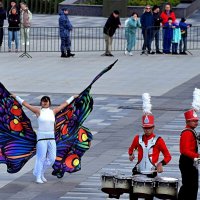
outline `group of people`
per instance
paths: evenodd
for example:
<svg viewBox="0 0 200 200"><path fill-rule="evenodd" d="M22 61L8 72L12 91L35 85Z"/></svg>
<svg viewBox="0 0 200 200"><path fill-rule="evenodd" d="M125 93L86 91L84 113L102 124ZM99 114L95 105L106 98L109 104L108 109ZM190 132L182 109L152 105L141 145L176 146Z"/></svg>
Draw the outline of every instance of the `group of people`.
<svg viewBox="0 0 200 200"><path fill-rule="evenodd" d="M181 18L181 20L179 23L178 21L174 12L173 12L169 3L167 3L164 10L160 14L160 10L159 6L155 5L151 8L150 4L146 6L143 13L140 18L136 12L132 13L130 18L125 21L125 36L127 43L125 50L125 55L133 56L132 50L135 46L136 42L136 37L137 29L140 28L142 29L143 43L142 50L142 54L178 54L187 55L187 29L193 25L187 24L185 18ZM107 56L113 56L111 52L112 46L113 36L117 28L121 28L121 24L119 14L120 14L118 10L114 10L108 19L104 27L104 32L106 47L105 53L102 55ZM160 51L160 47L159 43L160 39L160 30L162 26L162 29L163 47L162 46L163 51ZM154 52L151 47L154 40L155 40L155 47L156 51ZM179 46L179 52L177 51Z"/></svg>
<svg viewBox="0 0 200 200"><path fill-rule="evenodd" d="M133 175L139 174L144 175L147 177L153 178L157 176L157 173L163 172L163 166L167 165L171 161L171 156L167 147L162 137L156 136L154 132L154 116L151 111L150 97L148 93L143 93L143 108L144 114L142 117L142 126L144 133L143 135L136 135L133 140L128 150L129 158L130 161L133 161L136 156L137 158L137 163L133 169ZM199 119L196 112L199 108L200 101L199 96L200 98L200 90L196 88L193 94L198 93L198 101L193 99L192 109L187 110L184 114L186 123L185 127L180 134L180 153L179 166L182 178L182 185L179 191L178 196L178 200L197 200L198 186L199 177L198 172L198 165L195 164L195 159L200 158L200 154L198 152L198 137L195 129L198 125L198 121ZM131 194L131 199L138 199L137 195ZM159 155L161 152L163 155L163 160L159 161ZM148 200L152 200L154 196L150 196L152 197L147 198ZM134 151L137 151L137 156L135 155ZM195 101L197 102L195 106Z"/></svg>
<svg viewBox="0 0 200 200"><path fill-rule="evenodd" d="M19 32L20 30L22 46L23 45L29 45L29 37L30 25L32 18L32 14L28 8L27 4L23 2L21 2L19 6L17 4L15 0L11 0L7 11L3 9L3 4L0 0L0 46L2 46L3 38L3 29L4 21L6 18L7 16L8 22L8 51L11 52L12 48L12 42L16 43L15 44L15 52L18 52L19 48Z"/></svg>

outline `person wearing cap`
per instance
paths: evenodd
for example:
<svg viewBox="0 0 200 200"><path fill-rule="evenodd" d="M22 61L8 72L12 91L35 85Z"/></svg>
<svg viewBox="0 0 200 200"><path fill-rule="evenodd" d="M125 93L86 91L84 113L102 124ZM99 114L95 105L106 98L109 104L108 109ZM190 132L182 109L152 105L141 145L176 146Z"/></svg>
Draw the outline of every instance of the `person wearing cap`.
<svg viewBox="0 0 200 200"><path fill-rule="evenodd" d="M179 24L179 26L181 30L181 40L179 46L179 54L183 55L187 55L186 50L187 52L187 31L188 33L187 29L191 27L193 25L191 24L186 23L186 19L185 18L181 18L181 20Z"/></svg>
<svg viewBox="0 0 200 200"><path fill-rule="evenodd" d="M6 18L6 12L3 8L3 4L4 3L0 2L0 48L2 46L3 40L3 36L4 30L3 32L4 21Z"/></svg>
<svg viewBox="0 0 200 200"><path fill-rule="evenodd" d="M54 130L55 120L55 115L60 111L63 109L73 101L76 97L77 96L72 96L67 100L59 106L56 107L52 109L50 108L51 104L51 102L50 97L46 96L42 96L40 103L41 108L31 105L24 100L18 96L14 94L10 95L12 96L23 106L24 106L36 115L38 123L37 139L36 152L36 160L34 169L33 173L36 177L36 183L43 183L47 182L46 177L45 179L44 174L46 170L49 166L52 166L55 161L56 157L56 146Z"/></svg>
<svg viewBox="0 0 200 200"><path fill-rule="evenodd" d="M111 53L113 37L114 33L115 35L116 29L121 27L121 23L120 21L119 14L120 14L118 10L114 10L110 16L107 20L104 26L104 27L103 31L106 45L106 49L104 54L101 55L104 56L114 56Z"/></svg>
<svg viewBox="0 0 200 200"><path fill-rule="evenodd" d="M154 24L153 25L153 31L152 42L155 39L156 54L162 54L162 53L159 48L160 28L162 20L162 18L160 16L160 10L159 6L155 5L154 5L152 9L153 15Z"/></svg>
<svg viewBox="0 0 200 200"><path fill-rule="evenodd" d="M64 58L73 57L76 55L72 53L71 52L71 45L70 32L71 32L73 27L68 17L69 11L67 7L65 7L60 11L59 16L60 14L59 21L59 27L61 42L61 48L60 46L61 52L61 57ZM67 51L67 55L66 53Z"/></svg>
<svg viewBox="0 0 200 200"><path fill-rule="evenodd" d="M162 137L158 136L155 135L154 130L155 125L154 122L154 117L149 110L148 112L145 111L142 117L142 126L144 133L143 135L136 135L133 140L128 150L129 158L130 161L133 161L135 157L134 153L137 149L137 155L138 161L136 165L132 170L133 174L134 175L139 174L146 175L146 176L151 178L156 177L158 172L159 173L163 172L163 166L167 164L168 164L171 159L171 156L167 147ZM162 161L158 162L160 152L162 153L164 157ZM132 195L133 199L138 199L137 195L133 194L135 195ZM147 109L148 108L152 106L146 105ZM144 97L147 93L144 93L143 96ZM147 199L153 199L153 195L152 197ZM143 101L143 106L144 104L144 99ZM144 109L144 105L143 107L144 111L146 108Z"/></svg>
<svg viewBox="0 0 200 200"><path fill-rule="evenodd" d="M186 122L186 126L185 127L181 133L180 138L180 152L179 167L181 172L182 180L182 185L179 191L178 198L178 200L196 200L197 198L199 177L198 172L198 168L194 164L194 159L200 158L200 154L198 152L198 146L197 135L195 131L195 129L198 125L198 121L199 119L195 110L194 109L190 109L184 113L185 118Z"/></svg>

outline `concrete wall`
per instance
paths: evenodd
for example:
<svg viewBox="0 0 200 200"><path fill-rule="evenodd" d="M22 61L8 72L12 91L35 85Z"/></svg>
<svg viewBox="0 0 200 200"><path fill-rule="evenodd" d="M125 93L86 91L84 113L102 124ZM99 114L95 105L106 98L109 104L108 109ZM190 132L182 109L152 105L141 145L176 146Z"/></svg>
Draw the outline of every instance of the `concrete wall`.
<svg viewBox="0 0 200 200"><path fill-rule="evenodd" d="M67 6L70 10L70 15L89 16L103 16L103 6L101 5L92 5L74 4L70 4L66 1L63 2L59 4L59 9L60 9ZM197 0L191 3L182 3L177 6L178 7L173 7L174 12L175 11L177 18L186 17L187 17L197 10L200 9L200 0ZM129 15L134 11L138 13L140 17L143 12L144 8L144 6L128 6L127 9L127 16L131 16Z"/></svg>

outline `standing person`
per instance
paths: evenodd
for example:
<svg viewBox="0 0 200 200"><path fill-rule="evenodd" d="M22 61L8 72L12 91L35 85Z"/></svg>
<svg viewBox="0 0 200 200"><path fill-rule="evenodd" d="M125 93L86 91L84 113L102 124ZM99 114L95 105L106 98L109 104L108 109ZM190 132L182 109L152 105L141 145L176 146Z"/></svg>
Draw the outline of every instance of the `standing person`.
<svg viewBox="0 0 200 200"><path fill-rule="evenodd" d="M181 40L179 46L179 53L183 55L187 55L186 50L187 52L187 29L191 27L193 25L191 24L186 23L186 19L185 18L181 18L181 20L179 24L179 26L181 30Z"/></svg>
<svg viewBox="0 0 200 200"><path fill-rule="evenodd" d="M3 37L4 33L3 35L4 31L3 29L4 23L5 18L6 20L6 12L3 8L3 4L4 3L0 2L0 48L2 45L3 41Z"/></svg>
<svg viewBox="0 0 200 200"><path fill-rule="evenodd" d="M181 32L178 21L176 19L174 23L176 26L173 30L172 46L172 53L173 55L177 55L178 53L178 46L181 40Z"/></svg>
<svg viewBox="0 0 200 200"><path fill-rule="evenodd" d="M68 105L74 100L74 96L71 97L59 106L53 109L50 108L51 104L51 100L48 96L44 96L42 97L40 102L41 108L36 107L29 104L18 96L12 95L21 105L26 107L36 115L38 123L37 141L36 150L36 160L33 174L36 176L36 183L42 183L47 182L46 177L45 179L44 174L47 168L52 165L55 161L56 155L56 146L54 130L55 122L55 115L60 111L66 107Z"/></svg>
<svg viewBox="0 0 200 200"><path fill-rule="evenodd" d="M119 12L118 10L114 10L113 12L107 20L105 24L103 32L104 32L104 36L106 45L106 49L104 54L101 56L114 56L111 53L113 37L114 33L115 35L116 29L121 27L121 24L119 16Z"/></svg>
<svg viewBox="0 0 200 200"><path fill-rule="evenodd" d="M17 3L16 0L11 0L8 7L7 12L7 18L11 13L11 9L15 7L17 9L17 13L20 13L20 10L18 6L17 7ZM14 35L13 33L12 40L13 45L14 43Z"/></svg>
<svg viewBox="0 0 200 200"><path fill-rule="evenodd" d="M140 174L146 175L148 177L152 178L156 176L157 176L157 172L159 173L163 172L163 166L167 164L171 159L171 156L166 145L164 141L160 136L156 136L154 133L154 117L151 112L151 109L150 96L147 92L142 95L143 101L143 108L144 114L142 117L142 126L144 133L143 135L136 135L133 140L131 145L128 150L129 158L130 161L133 161L135 157L134 153L137 149L138 157L138 161L136 165L133 169L133 175ZM164 157L162 161L158 163L160 151L162 153ZM130 193L131 200L132 199L136 200L138 199L137 195ZM152 200L153 196L149 198L148 199L148 200Z"/></svg>
<svg viewBox="0 0 200 200"><path fill-rule="evenodd" d="M125 51L125 55L129 54L131 56L133 55L131 51L134 46L135 46L136 42L136 31L138 27L142 27L141 26L140 22L138 18L138 14L134 12L133 12L131 16L128 20L125 25L125 35L127 42L127 46Z"/></svg>
<svg viewBox="0 0 200 200"><path fill-rule="evenodd" d="M163 26L167 23L169 18L173 19L172 20L172 23L175 22L176 18L176 16L174 12L173 12L171 8L171 4L169 3L168 2L165 6L165 7L160 16L162 19L162 26ZM164 39L165 29L163 29L163 50L164 48Z"/></svg>
<svg viewBox="0 0 200 200"><path fill-rule="evenodd" d="M173 36L173 29L177 27L177 25L176 24L172 22L172 18L169 18L167 23L165 24L163 28L164 32L163 43L163 53L167 54L171 54L170 53Z"/></svg>
<svg viewBox="0 0 200 200"><path fill-rule="evenodd" d="M71 53L71 45L70 32L71 32L73 27L72 26L71 22L69 20L68 16L69 12L68 8L63 8L59 14L60 15L59 20L59 26L61 42L61 57L73 57L76 55ZM66 53L67 50L67 55Z"/></svg>
<svg viewBox="0 0 200 200"><path fill-rule="evenodd" d="M19 25L20 23L20 17L18 13L17 14L17 10L14 6L11 10L11 14L9 14L8 19L8 44L9 52L11 52L11 42L13 38L15 42L15 52L18 52L19 44L19 40L18 33L20 29ZM13 37L14 35L14 39Z"/></svg>
<svg viewBox="0 0 200 200"><path fill-rule="evenodd" d="M21 35L21 39L22 45L25 45L26 42L26 45L29 45L30 43L29 35L31 23L32 18L32 14L25 3L23 2L21 2L20 5L20 25Z"/></svg>
<svg viewBox="0 0 200 200"><path fill-rule="evenodd" d="M199 179L198 166L194 166L194 159L200 158L200 154L198 152L198 146L197 135L195 129L198 125L198 123L199 119L195 110L199 110L199 105L196 108L195 104L195 93L197 94L198 92L198 101L196 101L199 104L200 92L200 90L195 88L195 90L193 94L194 99L193 100L193 105L192 103L193 108L189 110L184 113L186 124L185 129L181 132L180 139L180 152L179 167L181 172L182 180L182 185L179 191L178 198L178 200L197 200L198 187Z"/></svg>
<svg viewBox="0 0 200 200"><path fill-rule="evenodd" d="M143 43L142 52L141 54L144 54L147 48L148 51L146 52L149 54L153 54L156 52L151 52L151 46L153 30L154 21L153 18L153 14L152 14L150 5L147 5L145 8L145 10L143 14L142 14L140 19L142 28L142 33L144 41Z"/></svg>
<svg viewBox="0 0 200 200"><path fill-rule="evenodd" d="M154 5L152 9L153 13L153 18L154 22L153 27L154 25L153 30L153 35L152 40L156 39L155 40L156 54L162 54L162 53L159 48L159 40L160 28L162 20L162 18L160 16L160 8L156 5Z"/></svg>

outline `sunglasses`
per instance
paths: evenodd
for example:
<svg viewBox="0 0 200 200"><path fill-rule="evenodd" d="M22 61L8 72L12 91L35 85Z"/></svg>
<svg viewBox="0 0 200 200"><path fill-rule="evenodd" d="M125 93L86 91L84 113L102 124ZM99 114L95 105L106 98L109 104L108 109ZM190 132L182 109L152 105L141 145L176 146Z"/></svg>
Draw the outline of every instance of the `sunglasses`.
<svg viewBox="0 0 200 200"><path fill-rule="evenodd" d="M145 8L146 10L150 10L152 8Z"/></svg>

